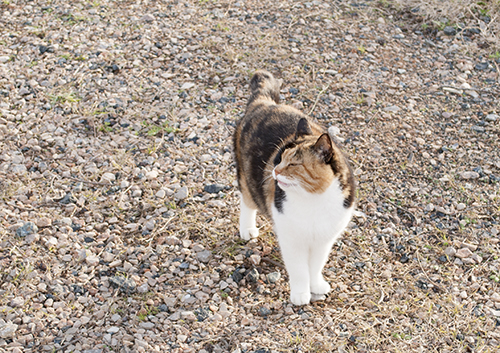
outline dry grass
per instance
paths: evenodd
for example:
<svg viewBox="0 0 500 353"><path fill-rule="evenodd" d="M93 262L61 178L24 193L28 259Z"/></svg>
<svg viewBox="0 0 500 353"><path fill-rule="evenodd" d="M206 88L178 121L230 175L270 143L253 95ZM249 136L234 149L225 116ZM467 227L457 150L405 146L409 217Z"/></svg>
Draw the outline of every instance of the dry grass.
<svg viewBox="0 0 500 353"><path fill-rule="evenodd" d="M500 54L500 1L496 0L477 1L467 0L451 0L447 1L433 0L394 0L396 6L403 10L409 10L414 14L423 18L422 27L430 26L441 29L448 25L464 29L469 28L479 28L481 37L486 41L488 49L494 54Z"/></svg>

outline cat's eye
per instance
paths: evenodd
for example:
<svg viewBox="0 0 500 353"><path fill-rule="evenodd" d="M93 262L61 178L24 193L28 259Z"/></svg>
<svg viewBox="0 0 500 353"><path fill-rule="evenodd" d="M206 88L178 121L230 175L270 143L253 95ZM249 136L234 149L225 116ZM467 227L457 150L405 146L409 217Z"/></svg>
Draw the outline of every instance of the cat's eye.
<svg viewBox="0 0 500 353"><path fill-rule="evenodd" d="M301 164L297 163L289 163L288 166L298 166Z"/></svg>

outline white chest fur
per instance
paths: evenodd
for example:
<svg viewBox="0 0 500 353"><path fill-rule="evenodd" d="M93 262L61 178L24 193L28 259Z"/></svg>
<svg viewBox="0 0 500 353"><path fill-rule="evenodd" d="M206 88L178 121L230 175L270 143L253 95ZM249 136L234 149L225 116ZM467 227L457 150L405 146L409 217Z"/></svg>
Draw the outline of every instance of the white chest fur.
<svg viewBox="0 0 500 353"><path fill-rule="evenodd" d="M334 180L327 190L321 194L311 194L302 189L296 190L287 190L285 199L283 202L282 213L273 206L273 219L277 232L279 232L278 237L286 238L293 237L297 237L314 241L327 242L335 240L347 225L352 215L353 207L346 209L343 204L344 202L344 196L337 180Z"/></svg>
<svg viewBox="0 0 500 353"><path fill-rule="evenodd" d="M291 293L290 298L291 302L297 305L308 304L313 294L322 296L330 291L330 285L323 279L322 270L327 261L333 243L339 237L351 218L354 207L347 209L343 206L344 198L337 179L328 188L323 194L311 194L302 189L292 188L288 189L280 211L274 206L272 210L275 230L289 277Z"/></svg>

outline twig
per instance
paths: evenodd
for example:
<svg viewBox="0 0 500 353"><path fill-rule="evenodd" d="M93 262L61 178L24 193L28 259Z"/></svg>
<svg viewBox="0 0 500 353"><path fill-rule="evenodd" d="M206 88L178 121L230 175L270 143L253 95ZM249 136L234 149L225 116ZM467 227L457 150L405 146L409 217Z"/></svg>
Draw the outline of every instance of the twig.
<svg viewBox="0 0 500 353"><path fill-rule="evenodd" d="M448 291L446 287L442 287L437 283L431 279L430 278L427 273L424 269L420 260L419 255L418 248L416 251L417 260L421 269L425 276L432 284L438 288L444 288L444 289L448 294Z"/></svg>
<svg viewBox="0 0 500 353"><path fill-rule="evenodd" d="M261 260L267 262L283 269L286 269L284 265L274 260L270 259L266 257L262 257Z"/></svg>
<svg viewBox="0 0 500 353"><path fill-rule="evenodd" d="M308 114L309 115L311 115L315 108L320 98L326 91L329 88L330 84L328 84L323 90L319 92L315 101Z"/></svg>
<svg viewBox="0 0 500 353"><path fill-rule="evenodd" d="M61 176L63 177L71 180L88 184L90 184L102 186L111 186L114 184L108 183L97 182L89 181L72 177L68 176Z"/></svg>
<svg viewBox="0 0 500 353"><path fill-rule="evenodd" d="M406 213L412 217L417 225L420 223L419 219L412 213L406 209L400 206L399 206L391 201L387 198L385 198L386 201L398 209Z"/></svg>

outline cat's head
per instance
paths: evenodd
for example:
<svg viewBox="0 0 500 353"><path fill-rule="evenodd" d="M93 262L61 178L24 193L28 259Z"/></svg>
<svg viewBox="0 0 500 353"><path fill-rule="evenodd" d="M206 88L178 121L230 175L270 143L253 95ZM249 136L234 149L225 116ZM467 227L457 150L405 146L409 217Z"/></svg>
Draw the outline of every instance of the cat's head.
<svg viewBox="0 0 500 353"><path fill-rule="evenodd" d="M319 136L313 135L310 127L306 119L302 118L298 124L295 139L283 146L278 153L274 161L275 167L272 173L280 188L286 191L291 190L304 190L310 193L323 193L331 184L341 171L343 160L340 150L333 143L329 135L325 133Z"/></svg>

